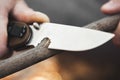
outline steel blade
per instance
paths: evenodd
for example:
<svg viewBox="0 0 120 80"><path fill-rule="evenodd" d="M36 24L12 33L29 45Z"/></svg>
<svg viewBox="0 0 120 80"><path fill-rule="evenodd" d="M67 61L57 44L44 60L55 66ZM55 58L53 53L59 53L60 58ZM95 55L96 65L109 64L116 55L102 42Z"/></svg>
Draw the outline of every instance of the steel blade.
<svg viewBox="0 0 120 80"><path fill-rule="evenodd" d="M34 29L31 25L31 27L33 31L33 37L30 43L28 44L31 45L37 46L39 42L40 43L43 38L48 37L51 41L51 43L48 48L51 49L65 50L68 51L83 51L92 49L97 47L105 43L110 40L114 37L114 34L101 31L95 30L84 28L72 26L59 24L53 23L44 23L40 25L40 30L38 30Z"/></svg>

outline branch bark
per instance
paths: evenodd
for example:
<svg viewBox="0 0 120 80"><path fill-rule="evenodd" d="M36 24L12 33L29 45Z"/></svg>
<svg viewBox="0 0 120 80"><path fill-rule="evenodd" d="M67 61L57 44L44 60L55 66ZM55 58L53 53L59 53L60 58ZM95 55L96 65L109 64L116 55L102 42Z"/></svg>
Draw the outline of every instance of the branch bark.
<svg viewBox="0 0 120 80"><path fill-rule="evenodd" d="M90 24L83 26L86 28L94 29L103 31L110 32L115 30L120 20L120 14L115 14L117 15L109 16L94 22Z"/></svg>
<svg viewBox="0 0 120 80"><path fill-rule="evenodd" d="M46 59L57 54L62 52L63 51L54 50L50 50L46 47L48 47L50 43L50 40L47 38L45 38L38 46L32 49L26 51L20 54L9 58L4 60L0 61L0 78L6 77L7 76L11 74L26 68L30 66ZM83 27L87 28L99 30L106 31L113 31L116 27L120 19L120 15L118 14L119 15L110 16L97 21Z"/></svg>
<svg viewBox="0 0 120 80"><path fill-rule="evenodd" d="M26 51L22 53L17 55L4 60L0 61L0 78L6 77L7 76L11 74L26 68L33 65L34 64L44 60L50 57L55 55L56 54L62 52L60 51L54 50L50 50L46 47L48 47L50 43L50 40L47 38L46 38L42 40L40 44L36 47L32 49Z"/></svg>

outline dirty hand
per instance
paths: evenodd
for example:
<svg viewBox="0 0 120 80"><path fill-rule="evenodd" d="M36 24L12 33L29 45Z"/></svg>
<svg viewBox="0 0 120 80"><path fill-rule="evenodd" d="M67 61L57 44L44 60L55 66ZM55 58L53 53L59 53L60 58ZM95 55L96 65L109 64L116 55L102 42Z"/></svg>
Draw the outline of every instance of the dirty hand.
<svg viewBox="0 0 120 80"><path fill-rule="evenodd" d="M113 14L120 13L120 0L111 0L105 4L101 7L102 12L106 14ZM115 31L115 35L116 35L114 39L113 40L114 43L118 46L120 46L120 21L117 28Z"/></svg>
<svg viewBox="0 0 120 80"><path fill-rule="evenodd" d="M49 18L44 14L40 12L37 12L28 7L24 1L25 0L0 0L0 58L7 53L7 38L8 36L7 31L8 17L10 13L14 18L15 19L19 21L22 21L27 23L34 22L48 22L49 20Z"/></svg>

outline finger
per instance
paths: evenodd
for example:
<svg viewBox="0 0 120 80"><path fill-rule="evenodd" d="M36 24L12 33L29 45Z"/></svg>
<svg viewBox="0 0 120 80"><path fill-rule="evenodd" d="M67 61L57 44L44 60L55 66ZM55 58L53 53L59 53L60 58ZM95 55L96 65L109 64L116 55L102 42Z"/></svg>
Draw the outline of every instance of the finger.
<svg viewBox="0 0 120 80"><path fill-rule="evenodd" d="M120 47L120 21L118 25L118 26L114 33L115 33L115 36L113 40L114 44Z"/></svg>
<svg viewBox="0 0 120 80"><path fill-rule="evenodd" d="M36 12L31 9L26 5L24 1L19 1L16 5L13 11L13 15L17 20L22 21L29 23L34 22L49 22L49 18L47 17L48 16L40 12Z"/></svg>
<svg viewBox="0 0 120 80"><path fill-rule="evenodd" d="M101 7L101 11L104 13L109 14L114 14L120 12L120 0L111 0L105 4Z"/></svg>
<svg viewBox="0 0 120 80"><path fill-rule="evenodd" d="M0 13L0 58L4 56L5 54L6 52L7 54L7 26L8 20L7 16L8 16L7 12L3 10L1 10Z"/></svg>

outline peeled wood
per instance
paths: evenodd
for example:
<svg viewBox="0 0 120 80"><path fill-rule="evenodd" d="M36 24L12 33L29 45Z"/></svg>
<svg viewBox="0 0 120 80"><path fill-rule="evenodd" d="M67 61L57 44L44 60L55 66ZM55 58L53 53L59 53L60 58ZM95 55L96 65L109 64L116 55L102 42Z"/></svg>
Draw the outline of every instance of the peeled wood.
<svg viewBox="0 0 120 80"><path fill-rule="evenodd" d="M47 38L45 38L38 46L34 48L21 53L22 54L19 54L10 58L0 61L0 78L6 77L7 76L11 74L26 68L30 66L46 59L57 54L62 52L63 51L53 50L49 50L48 47L50 43L50 40ZM97 21L83 27L87 28L99 30L106 31L111 31L115 30L116 26L117 26L120 19L120 15L116 15L108 17L107 17Z"/></svg>

